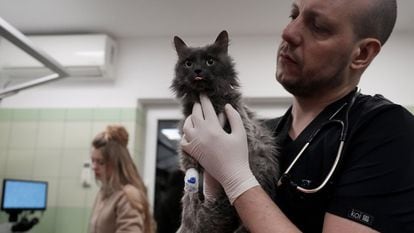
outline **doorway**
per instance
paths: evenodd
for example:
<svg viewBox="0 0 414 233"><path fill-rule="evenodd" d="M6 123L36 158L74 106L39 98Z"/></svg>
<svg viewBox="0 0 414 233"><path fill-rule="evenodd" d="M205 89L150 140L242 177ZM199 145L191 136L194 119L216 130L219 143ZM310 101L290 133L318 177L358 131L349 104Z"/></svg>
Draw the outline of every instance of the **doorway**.
<svg viewBox="0 0 414 233"><path fill-rule="evenodd" d="M180 136L177 129L178 120L158 120L157 139L156 164L155 181L154 214L158 226L156 231L159 233L175 233L178 229L180 225L181 213L181 199L183 194L184 180L184 173L180 170L179 163L179 156L177 152L177 146L180 140Z"/></svg>

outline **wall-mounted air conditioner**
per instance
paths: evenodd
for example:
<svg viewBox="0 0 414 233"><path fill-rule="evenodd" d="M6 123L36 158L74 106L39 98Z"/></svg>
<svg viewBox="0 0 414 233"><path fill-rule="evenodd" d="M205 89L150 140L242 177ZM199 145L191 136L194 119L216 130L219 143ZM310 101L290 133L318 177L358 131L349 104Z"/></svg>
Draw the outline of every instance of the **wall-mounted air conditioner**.
<svg viewBox="0 0 414 233"><path fill-rule="evenodd" d="M85 34L83 35L54 35L28 36L35 46L48 54L61 64L68 72L71 77L80 77L87 78L91 77L104 78L114 78L114 65L116 53L116 45L114 40L109 36L102 34ZM51 72L40 63L29 56L9 43L0 43L0 60L1 72L11 78L32 78L47 75Z"/></svg>

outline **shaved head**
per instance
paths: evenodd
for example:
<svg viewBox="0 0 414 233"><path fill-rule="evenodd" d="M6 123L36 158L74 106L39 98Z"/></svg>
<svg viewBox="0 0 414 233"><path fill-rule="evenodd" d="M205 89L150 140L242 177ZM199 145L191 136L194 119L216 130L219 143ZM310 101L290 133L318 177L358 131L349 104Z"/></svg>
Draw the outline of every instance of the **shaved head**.
<svg viewBox="0 0 414 233"><path fill-rule="evenodd" d="M352 20L354 25L354 29L357 39L367 38L369 37L378 39L383 46L393 30L396 21L397 13L397 4L396 0L358 0L353 2L361 6L362 7L352 13Z"/></svg>

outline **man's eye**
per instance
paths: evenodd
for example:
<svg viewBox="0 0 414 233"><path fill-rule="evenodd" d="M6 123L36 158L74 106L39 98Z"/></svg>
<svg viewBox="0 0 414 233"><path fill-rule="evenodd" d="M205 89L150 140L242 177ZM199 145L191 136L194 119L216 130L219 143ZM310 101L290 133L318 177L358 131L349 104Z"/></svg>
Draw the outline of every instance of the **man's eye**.
<svg viewBox="0 0 414 233"><path fill-rule="evenodd" d="M293 20L297 18L299 14L299 10L297 8L293 8L289 16L290 19Z"/></svg>
<svg viewBox="0 0 414 233"><path fill-rule="evenodd" d="M316 23L313 23L312 26L313 29L317 31L320 31L324 29Z"/></svg>
<svg viewBox="0 0 414 233"><path fill-rule="evenodd" d="M210 58L211 59L207 59L206 64L207 66L211 66L214 65L215 62L214 59Z"/></svg>
<svg viewBox="0 0 414 233"><path fill-rule="evenodd" d="M187 60L186 62L185 60L185 65L187 68L191 68L193 64L191 61Z"/></svg>
<svg viewBox="0 0 414 233"><path fill-rule="evenodd" d="M329 31L324 27L316 23L312 23L311 28L312 26L312 30L318 33L328 33Z"/></svg>

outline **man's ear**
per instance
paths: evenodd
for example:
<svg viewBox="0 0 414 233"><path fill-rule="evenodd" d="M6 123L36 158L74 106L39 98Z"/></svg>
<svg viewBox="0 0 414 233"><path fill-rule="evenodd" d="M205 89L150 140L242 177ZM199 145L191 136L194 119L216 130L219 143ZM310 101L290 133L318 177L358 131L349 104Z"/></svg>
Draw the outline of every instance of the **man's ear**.
<svg viewBox="0 0 414 233"><path fill-rule="evenodd" d="M357 44L357 46L352 55L352 59L351 68L356 70L359 69L366 69L380 51L381 49L381 44L379 40L372 38L367 38L360 40Z"/></svg>

